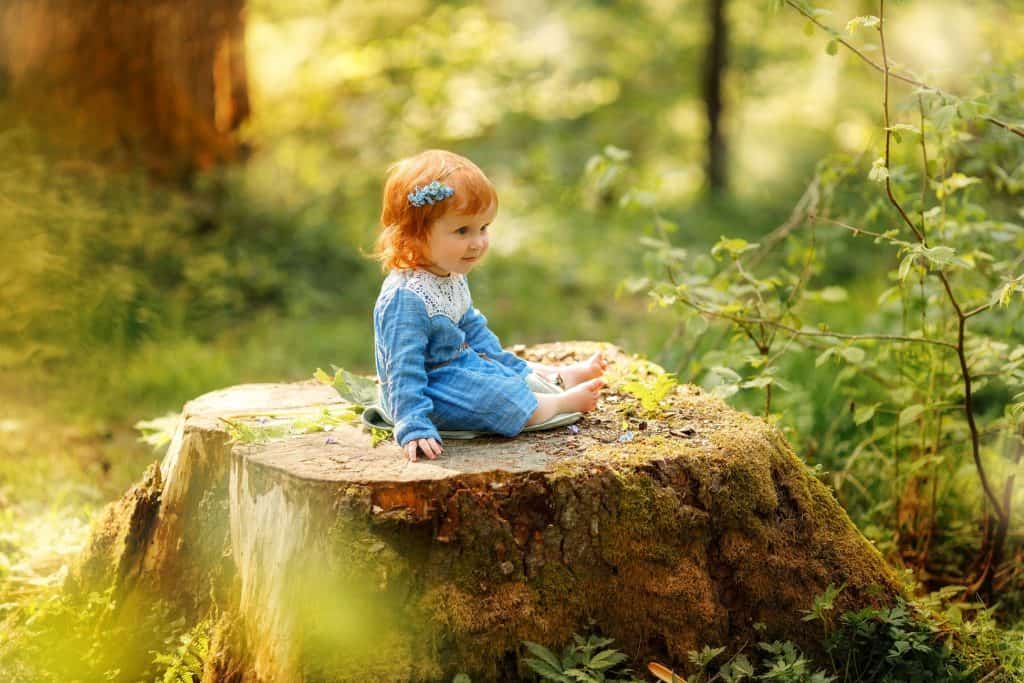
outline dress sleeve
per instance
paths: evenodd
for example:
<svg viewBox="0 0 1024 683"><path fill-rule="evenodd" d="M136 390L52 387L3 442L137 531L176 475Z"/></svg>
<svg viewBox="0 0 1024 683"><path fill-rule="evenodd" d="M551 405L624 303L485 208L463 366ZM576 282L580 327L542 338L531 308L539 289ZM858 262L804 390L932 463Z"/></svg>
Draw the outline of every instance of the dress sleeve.
<svg viewBox="0 0 1024 683"><path fill-rule="evenodd" d="M395 440L402 446L414 439L431 438L441 441L438 431L429 418L434 403L425 395L427 380L425 356L429 336L430 322L424 302L415 294L403 288L398 288L392 297L379 308L376 315L378 340L383 353L383 375L380 380L387 385L388 411L394 421Z"/></svg>
<svg viewBox="0 0 1024 683"><path fill-rule="evenodd" d="M471 305L460 321L459 326L466 335L466 342L474 351L482 352L494 360L512 369L522 376L527 375L532 371L526 362L513 354L502 349L499 339L487 326L487 318L477 309Z"/></svg>

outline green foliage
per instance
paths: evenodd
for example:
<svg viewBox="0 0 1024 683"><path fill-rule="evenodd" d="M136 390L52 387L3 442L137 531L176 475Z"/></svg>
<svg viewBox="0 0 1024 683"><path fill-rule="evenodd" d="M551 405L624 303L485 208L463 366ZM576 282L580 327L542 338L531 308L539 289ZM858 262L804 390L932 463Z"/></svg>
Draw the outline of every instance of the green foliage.
<svg viewBox="0 0 1024 683"><path fill-rule="evenodd" d="M639 399L641 409L638 415L643 418L655 418L661 413L662 402L678 385L673 375L669 373L659 373L650 381L631 381L622 385L621 390Z"/></svg>
<svg viewBox="0 0 1024 683"><path fill-rule="evenodd" d="M155 653L154 663L166 667L161 678L162 683L198 683L201 679L204 666L210 655L210 642L212 626L212 620L203 620L198 623L187 632L179 636L176 643L168 643L175 648L169 653Z"/></svg>
<svg viewBox="0 0 1024 683"><path fill-rule="evenodd" d="M700 3L575 3L532 13L511 2L479 5L254 1L247 3L254 117L246 128L257 150L246 165L199 175L190 188L160 187L140 175L95 166L0 112L3 159L0 364L15 404L53 401L60 426L77 416L106 434L108 422L162 414L205 391L240 382L300 379L329 360L369 371L373 352L367 317L381 276L362 254L373 241L383 172L390 161L428 146L451 147L476 159L498 184L502 207L488 264L474 275L474 297L504 340L605 339L651 356L685 381L702 381L738 405L765 412L791 434L808 460L827 467L841 501L883 551L897 551L893 538L928 561L932 575L956 573L977 550L976 517L983 503L967 452L956 368L941 347L892 347L881 341L762 334L761 324L710 327L708 314L673 316L685 304L665 268L703 278L685 283L722 313L737 317L758 313L803 331L852 330L953 337L937 274L955 277L971 303L996 307L971 319L968 334L985 462L1000 483L1012 472L1019 441L1010 428L1023 414L1020 263L1024 162L1018 137L984 122L988 114L1020 122L1020 46L1006 2L973 5L971 19L988 60L979 66L965 49L956 73L979 75L955 95L927 90L912 94L888 126L868 110L879 100L876 71L839 64L845 81L833 94L807 86L846 37L827 29L824 40L799 41L790 9L767 22L761 3L730 6L732 78L743 96L729 102L732 195L701 201L704 123L696 65L701 59ZM0 567L6 616L34 606L40 586L59 574L33 562L33 531L46 527L76 530L105 501L119 494L150 458L98 440L72 466L54 454L63 446L55 428L48 448L4 450L0 484ZM870 138L846 133L872 120L896 142L889 164L876 169L927 232L930 250L905 250L910 238L867 178L880 144L859 159L832 154L815 169L815 159L831 148L859 154ZM799 208L811 220L777 243L761 233L786 219L795 185L814 173L818 180ZM898 527L902 490L917 490L939 503L920 517L929 535ZM724 244L713 258L710 246L723 234L759 246L732 255ZM292 423L286 418L246 424L255 440ZM9 643L22 643L41 623L12 620ZM915 20L945 14L950 8L915 2ZM126 679L150 665L133 663L129 652L116 667ZM76 541L60 536L50 549L69 559ZM818 20L830 10L773 0L772 7L800 6ZM609 295L622 273L633 273L616 302ZM650 288L655 308L644 313L636 294ZM23 652L42 658L65 650L32 647ZM1018 631L1007 631L1005 655L1013 656ZM917 156L922 141L930 154L923 174ZM832 220L858 227L847 240ZM82 678L99 681L106 670L96 665ZM1001 642L993 619L983 636ZM52 506L28 499L45 490ZM863 26L850 40L878 35ZM915 116L919 93L926 120Z"/></svg>
<svg viewBox="0 0 1024 683"><path fill-rule="evenodd" d="M994 660L988 647L976 647L974 636L962 631L962 625L973 623L961 620L955 623L935 610L945 599L941 596L910 603L900 599L890 608L869 607L834 617L835 601L843 589L830 585L824 594L816 596L812 609L805 612L804 621L819 621L823 624L822 648L828 657L828 666L821 668L805 655L794 643L787 641L759 642L749 658L741 649L721 664L725 648L705 646L702 650L689 652L689 660L696 668L691 683L754 681L784 681L792 683L813 683L871 681L882 683L901 683L907 681L939 681L950 682L975 680L977 671L993 670ZM989 622L983 617L976 623L984 628ZM1012 666L1020 666L1019 653Z"/></svg>
<svg viewBox="0 0 1024 683"><path fill-rule="evenodd" d="M924 612L901 600L893 607L887 609L867 608L854 612L846 612L840 616L838 628L831 634L826 644L826 648L848 680L867 680L891 683L906 681L969 681L974 679L942 638L943 632L926 618Z"/></svg>
<svg viewBox="0 0 1024 683"><path fill-rule="evenodd" d="M147 654L155 647L169 647L180 638L186 622L175 614L167 602L157 601L126 614L113 598L112 590L74 598L53 593L23 604L13 613L6 616L7 638L0 645L0 674L6 680L54 681L161 680L164 662L155 661ZM193 642L189 651L194 655L201 646ZM199 680L191 677L165 680ZM176 664L180 672L185 664Z"/></svg>
<svg viewBox="0 0 1024 683"><path fill-rule="evenodd" d="M357 422L359 412L350 406L340 413L335 413L325 406L317 414L294 414L274 412L236 416L232 419L222 417L218 418L225 424L232 441L244 443L262 443L289 435L331 431L340 424Z"/></svg>
<svg viewBox="0 0 1024 683"><path fill-rule="evenodd" d="M757 677L761 680L776 681L783 683L827 683L836 679L822 671L813 671L813 665L799 650L794 644L788 641L783 642L774 641L770 643L761 642L757 645L765 654L763 665L765 671Z"/></svg>
<svg viewBox="0 0 1024 683"><path fill-rule="evenodd" d="M811 610L807 611L802 619L805 621L821 621L825 627L826 631L831 630L832 625L831 614L835 607L835 600L845 587L845 583L837 588L831 583L826 589L825 593L815 596Z"/></svg>
<svg viewBox="0 0 1024 683"><path fill-rule="evenodd" d="M142 420L135 423L134 428L141 433L139 440L150 445L154 451L164 450L170 444L181 417L179 413L170 413L166 415L148 420Z"/></svg>
<svg viewBox="0 0 1024 683"><path fill-rule="evenodd" d="M613 639L591 635L586 639L575 633L572 642L566 645L560 657L543 646L529 641L523 641L524 646L533 657L524 657L522 661L543 680L561 683L641 683L621 666L628 658L618 650L605 647L612 643Z"/></svg>
<svg viewBox="0 0 1024 683"><path fill-rule="evenodd" d="M392 438L392 432L375 427L370 427L371 435L371 447L375 447L381 443L386 442Z"/></svg>
<svg viewBox="0 0 1024 683"><path fill-rule="evenodd" d="M319 367L314 374L314 378L323 383L333 386L344 400L361 409L376 403L378 396L377 384L374 379L357 375L342 368L334 367L335 374L333 378Z"/></svg>
<svg viewBox="0 0 1024 683"><path fill-rule="evenodd" d="M924 86L877 116L885 142L870 165L861 157L826 156L785 224L760 238L724 237L705 251L688 249L683 258L666 256L673 243L667 237L649 248L646 278L632 277L624 286L634 289L645 282L652 307L675 311L689 335L680 337L681 375L697 378L711 391L780 423L805 453L831 472L831 482L843 503L879 547L934 575L961 576L971 570L977 547L992 542L991 531L978 540L976 518L988 513L1009 520L1024 498L1014 485L1024 454L1020 417L1024 414L1024 329L1020 325L1020 254L1024 249L1024 228L1015 171L1024 163L1024 146L991 118L1020 119L1020 101L1012 98L1016 80L997 67L965 98ZM847 28L883 30L880 16L851 18ZM785 3L815 17L805 3ZM1020 67L1023 54L1007 60Z"/></svg>
<svg viewBox="0 0 1024 683"><path fill-rule="evenodd" d="M695 667L695 672L689 680L693 683L712 683L718 681L725 683L739 683L743 681L777 681L787 683L828 683L837 679L826 674L824 670L816 670L812 662L790 641L759 642L757 648L760 654L752 654L754 662L740 650L720 665L713 664L726 650L725 646L714 648L706 646L700 651L690 651L687 658Z"/></svg>

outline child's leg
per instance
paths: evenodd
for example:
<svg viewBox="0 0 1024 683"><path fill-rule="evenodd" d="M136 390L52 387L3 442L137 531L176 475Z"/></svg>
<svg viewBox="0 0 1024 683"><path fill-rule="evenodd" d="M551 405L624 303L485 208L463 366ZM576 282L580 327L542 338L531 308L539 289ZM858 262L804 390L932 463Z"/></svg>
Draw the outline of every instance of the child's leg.
<svg viewBox="0 0 1024 683"><path fill-rule="evenodd" d="M604 383L599 379L593 379L560 394L534 394L538 402L538 407L527 421L526 426L531 426L545 421L560 413L579 412L590 412L596 405L600 389Z"/></svg>

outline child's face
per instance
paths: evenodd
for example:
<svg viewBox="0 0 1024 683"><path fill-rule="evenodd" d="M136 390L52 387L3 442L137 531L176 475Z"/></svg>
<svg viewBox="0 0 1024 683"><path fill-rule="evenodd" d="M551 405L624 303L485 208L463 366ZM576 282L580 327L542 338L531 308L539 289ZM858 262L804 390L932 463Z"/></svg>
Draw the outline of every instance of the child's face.
<svg viewBox="0 0 1024 683"><path fill-rule="evenodd" d="M446 276L453 272L464 274L468 273L479 263L489 246L488 227L496 213L496 206L492 206L480 213L472 215L459 214L450 211L433 223L430 229L424 255L429 263L428 270L438 275Z"/></svg>

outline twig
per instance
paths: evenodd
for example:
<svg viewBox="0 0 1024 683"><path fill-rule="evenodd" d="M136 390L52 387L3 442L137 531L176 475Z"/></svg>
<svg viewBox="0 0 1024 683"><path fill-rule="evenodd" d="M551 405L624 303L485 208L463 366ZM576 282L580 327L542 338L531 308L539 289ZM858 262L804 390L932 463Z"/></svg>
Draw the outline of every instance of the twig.
<svg viewBox="0 0 1024 683"><path fill-rule="evenodd" d="M888 71L887 65L883 66L874 61L846 40L839 36L838 32L822 23L793 0L785 0L787 4L820 28L832 35L834 39L855 54L868 65L880 72L887 73L896 79L923 89L931 91L941 96L951 96L947 93L936 87L899 73ZM1024 137L1024 129L991 116L983 116L984 120L992 124L1000 127L1018 136Z"/></svg>
<svg viewBox="0 0 1024 683"><path fill-rule="evenodd" d="M953 292L947 277L943 271L938 270L937 274L958 317L957 343L954 347L960 363L965 392L964 397L964 409L971 435L972 451L977 472L985 493L1001 522L1005 523L1009 515L1008 511L1004 511L989 482L980 454L980 446L977 426L973 412L973 398L971 380L965 352L965 335L967 318ZM885 39L885 0L880 0L880 12L878 28L883 62L883 108L885 131L885 151L884 160L886 171L885 185L888 198L906 223L922 246L927 247L925 236L911 220L893 194L890 173L890 155L892 132L890 127L888 98L890 73Z"/></svg>
<svg viewBox="0 0 1024 683"><path fill-rule="evenodd" d="M878 341L911 342L937 345L955 350L957 346L949 342L925 337L916 337L897 335L871 334L852 334L823 331L817 331L798 329L770 319L740 317L701 307L699 304L685 297L680 297L679 301L703 314L728 320L741 325L768 325L801 336L823 337L859 341Z"/></svg>

